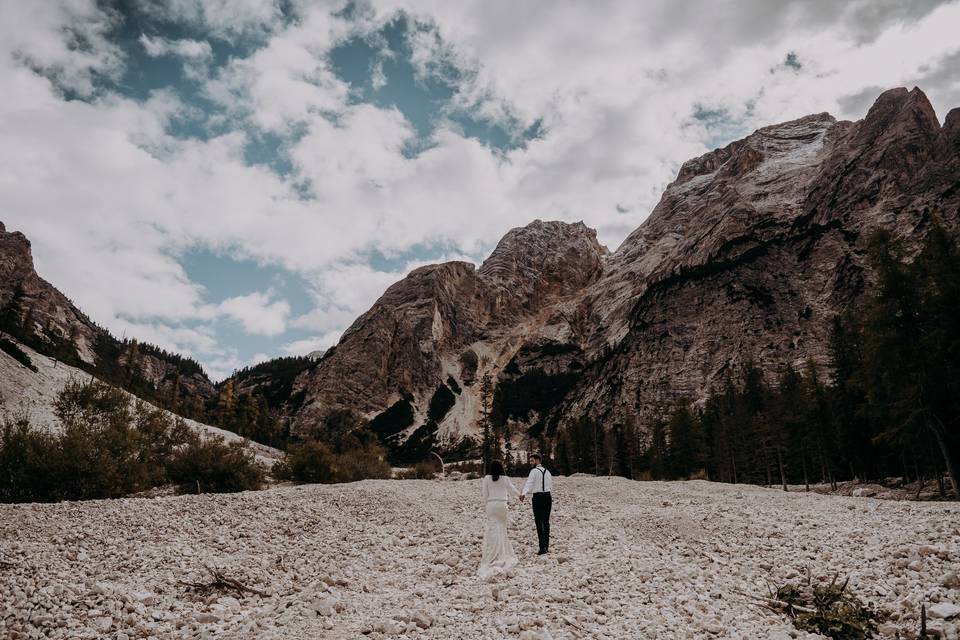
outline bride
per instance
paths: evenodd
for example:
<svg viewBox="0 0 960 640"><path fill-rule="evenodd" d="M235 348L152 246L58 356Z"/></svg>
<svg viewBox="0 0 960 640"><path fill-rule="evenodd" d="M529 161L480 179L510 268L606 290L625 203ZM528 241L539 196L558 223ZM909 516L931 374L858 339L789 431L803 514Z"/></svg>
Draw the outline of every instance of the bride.
<svg viewBox="0 0 960 640"><path fill-rule="evenodd" d="M482 479L482 495L486 503L487 521L484 536L479 574L483 579L514 567L518 561L507 535L507 504L508 496L519 496L519 492L505 475L501 461L494 461L489 464L488 474Z"/></svg>

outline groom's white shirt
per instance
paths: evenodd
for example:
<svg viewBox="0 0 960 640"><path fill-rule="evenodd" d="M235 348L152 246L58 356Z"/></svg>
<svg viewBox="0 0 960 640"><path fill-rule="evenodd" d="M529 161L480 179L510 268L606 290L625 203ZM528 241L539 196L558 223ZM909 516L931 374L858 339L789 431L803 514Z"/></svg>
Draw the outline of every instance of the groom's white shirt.
<svg viewBox="0 0 960 640"><path fill-rule="evenodd" d="M522 495L526 495L529 493L535 493L544 491L548 492L552 492L552 474L541 465L536 465L530 472L522 491Z"/></svg>

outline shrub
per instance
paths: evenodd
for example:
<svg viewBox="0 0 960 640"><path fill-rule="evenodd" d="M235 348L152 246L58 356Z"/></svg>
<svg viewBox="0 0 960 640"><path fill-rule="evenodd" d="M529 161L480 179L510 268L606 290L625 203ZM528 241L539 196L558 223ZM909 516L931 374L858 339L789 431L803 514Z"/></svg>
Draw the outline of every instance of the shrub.
<svg viewBox="0 0 960 640"><path fill-rule="evenodd" d="M309 441L292 447L285 462L290 469L290 478L299 482L308 483L322 483L333 482L332 469L332 454L327 446L317 441Z"/></svg>
<svg viewBox="0 0 960 640"><path fill-rule="evenodd" d="M429 461L422 461L409 468L404 469L398 472L395 477L402 480L423 479L433 479L439 471L438 465Z"/></svg>
<svg viewBox="0 0 960 640"><path fill-rule="evenodd" d="M847 590L847 580L838 585L836 574L830 583L813 584L809 579L806 585L789 583L777 589L775 601L787 605L787 613L793 617L794 625L801 630L826 636L835 640L860 640L873 637L881 617L872 607ZM803 607L798 612L789 606Z"/></svg>
<svg viewBox="0 0 960 640"><path fill-rule="evenodd" d="M459 461L461 462L448 463L446 467L447 472L456 471L466 474L467 473L474 473L478 475L484 470L483 463L480 461Z"/></svg>
<svg viewBox="0 0 960 640"><path fill-rule="evenodd" d="M429 461L425 461L416 464L413 469L416 479L433 479L439 471L437 465Z"/></svg>
<svg viewBox="0 0 960 640"><path fill-rule="evenodd" d="M387 458L386 450L377 445L367 445L367 446L349 450L334 457L333 466L333 476L336 482L351 482L366 479L382 479L391 478L392 470Z"/></svg>
<svg viewBox="0 0 960 640"><path fill-rule="evenodd" d="M34 372L37 372L38 370L29 357L17 344L6 338L0 338L0 349L1 349L23 365Z"/></svg>
<svg viewBox="0 0 960 640"><path fill-rule="evenodd" d="M56 412L62 423L62 431L52 436L30 425L26 419L4 425L0 447L0 496L5 501L47 501L117 497L151 487L153 461L143 455L141 435L133 428L129 402L123 393L101 383L70 383L56 402Z"/></svg>
<svg viewBox="0 0 960 640"><path fill-rule="evenodd" d="M0 433L0 502L45 501L55 499L57 480L54 471L56 464L53 454L56 450L52 437L47 434L34 430L26 419L5 422Z"/></svg>
<svg viewBox="0 0 960 640"><path fill-rule="evenodd" d="M233 491L259 487L263 480L263 471L241 443L228 446L221 441L203 442L187 428L182 420L172 418L168 413L141 402L132 405L127 394L109 385L97 381L69 383L58 397L54 408L63 428L58 434L48 434L35 428L25 419L5 423L0 430L0 501L8 502L111 498L138 492L173 481L195 491L198 482L204 491Z"/></svg>
<svg viewBox="0 0 960 640"><path fill-rule="evenodd" d="M269 469L269 473L272 478L277 481L289 481L294 479L292 469L290 463L290 456L286 455L281 459L275 462Z"/></svg>
<svg viewBox="0 0 960 640"><path fill-rule="evenodd" d="M156 466L165 464L165 460L154 460L143 451L144 443L149 441L134 428L134 416L129 397L119 389L97 381L68 383L55 402L55 412L62 425L62 432L54 438L55 447L52 456L55 461L54 475L59 489L51 499L80 499L113 498L144 490L156 484ZM169 431L172 422L162 414L165 421L155 428ZM144 405L138 405L135 412L139 417L148 413Z"/></svg>
<svg viewBox="0 0 960 640"><path fill-rule="evenodd" d="M292 447L280 470L281 475L288 473L290 478L299 482L310 483L326 483L349 482L365 479L391 478L391 468L386 459L386 452L379 446L370 444L334 454L327 445L317 441L309 441Z"/></svg>
<svg viewBox="0 0 960 640"><path fill-rule="evenodd" d="M179 487L181 492L211 492L222 493L261 489L265 479L265 470L255 459L243 442L225 443L221 436L204 439L196 435L191 435L186 446L176 451L166 469L167 478Z"/></svg>

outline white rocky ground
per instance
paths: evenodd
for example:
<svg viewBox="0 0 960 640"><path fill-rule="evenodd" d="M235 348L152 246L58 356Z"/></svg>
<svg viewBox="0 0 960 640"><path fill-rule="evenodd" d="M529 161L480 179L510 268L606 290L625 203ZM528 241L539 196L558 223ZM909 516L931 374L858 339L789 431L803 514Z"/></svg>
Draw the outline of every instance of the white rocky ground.
<svg viewBox="0 0 960 640"><path fill-rule="evenodd" d="M960 504L920 503L795 493L703 482L639 483L622 479L573 477L557 479L552 554L538 559L529 506L514 509L510 531L522 559L517 572L488 583L475 577L483 526L477 481L368 481L344 485L285 486L252 493L33 505L0 505L0 562L0 598L0 636L7 638L361 638L515 638L522 640L573 638L805 638L779 616L751 605L738 591L764 593L766 580L778 584L812 569L814 575L849 574L852 589L893 616L883 628L888 638L897 629L906 638L916 629L920 603L946 616L959 601ZM205 580L205 564L264 592L264 596L196 595L178 583ZM948 637L956 637L958 620L931 622Z"/></svg>
<svg viewBox="0 0 960 640"><path fill-rule="evenodd" d="M58 395L69 382L90 380L90 374L38 353L25 345L16 343L27 354L37 371L32 371L4 352L0 350L0 420L26 417L35 426L49 430L59 429L59 422L54 413L54 404ZM192 420L184 420L190 428L205 437L221 437L227 442L242 440L238 434ZM261 463L270 465L282 455L278 450L250 441L249 446ZM132 403L136 398L129 394Z"/></svg>

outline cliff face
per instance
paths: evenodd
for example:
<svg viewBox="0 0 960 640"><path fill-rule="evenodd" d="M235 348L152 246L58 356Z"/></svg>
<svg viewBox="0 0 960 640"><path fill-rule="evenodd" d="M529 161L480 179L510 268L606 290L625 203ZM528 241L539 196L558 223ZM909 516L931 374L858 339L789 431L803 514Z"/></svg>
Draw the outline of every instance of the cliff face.
<svg viewBox="0 0 960 640"><path fill-rule="evenodd" d="M345 332L338 345L296 380L292 403L292 433L304 435L321 425L334 410L351 410L373 419L390 407L394 410L376 424L383 434L402 440L419 428L452 436L471 432L479 411L479 380L488 373L495 377L521 345L542 335L552 340L559 333L564 343L573 337L560 311L574 303L601 272L606 249L597 242L595 232L584 225L537 221L509 232L479 269L468 263L454 262L418 268L392 287Z"/></svg>
<svg viewBox="0 0 960 640"><path fill-rule="evenodd" d="M295 382L301 403L291 406L295 434L317 428L334 408L357 411L398 440L435 431L439 437L473 432L480 405L478 378L488 373L495 384L493 418L536 434L584 414L608 423L631 418L645 425L662 415L679 396L701 399L722 376L752 359L772 378L789 365L802 368L807 361L826 364L830 320L860 298L872 277L864 252L871 233L882 226L914 248L935 220L956 234L960 199L960 110L951 111L942 127L921 90L894 89L881 95L863 120L851 124L823 113L760 129L744 139L685 163L648 219L610 255L585 226L538 222L510 232L478 270L463 262L423 267L395 285L345 333L337 348Z"/></svg>
<svg viewBox="0 0 960 640"><path fill-rule="evenodd" d="M600 334L613 351L586 374L562 403L562 411L616 421L633 411L643 422L662 414L678 396L701 399L726 371L753 359L771 378L789 365L802 369L806 361L827 364L830 320L857 300L872 277L865 253L870 234L882 226L915 249L935 220L957 234L960 174L957 152L959 111L953 110L942 128L922 91L896 89L882 94L864 120L854 123L836 122L826 113L762 129L725 150L722 164L707 157L688 162L650 217L616 252L606 276L597 283L589 297Z"/></svg>
<svg viewBox="0 0 960 640"><path fill-rule="evenodd" d="M73 351L72 355L87 364L93 364L95 357L94 349L102 332L60 292L47 282L38 276L34 268L30 241L21 233L7 231L4 225L0 222L0 306L5 332L14 332L19 330L41 342L47 343L51 349L59 347L63 351Z"/></svg>
<svg viewBox="0 0 960 640"><path fill-rule="evenodd" d="M123 344L93 322L56 288L37 274L34 267L30 241L20 232L9 232L0 222L0 329L43 354L99 374L111 381L136 392L149 391L149 395L164 399L169 407L185 403L201 404L217 396L215 387L195 363L144 345Z"/></svg>

